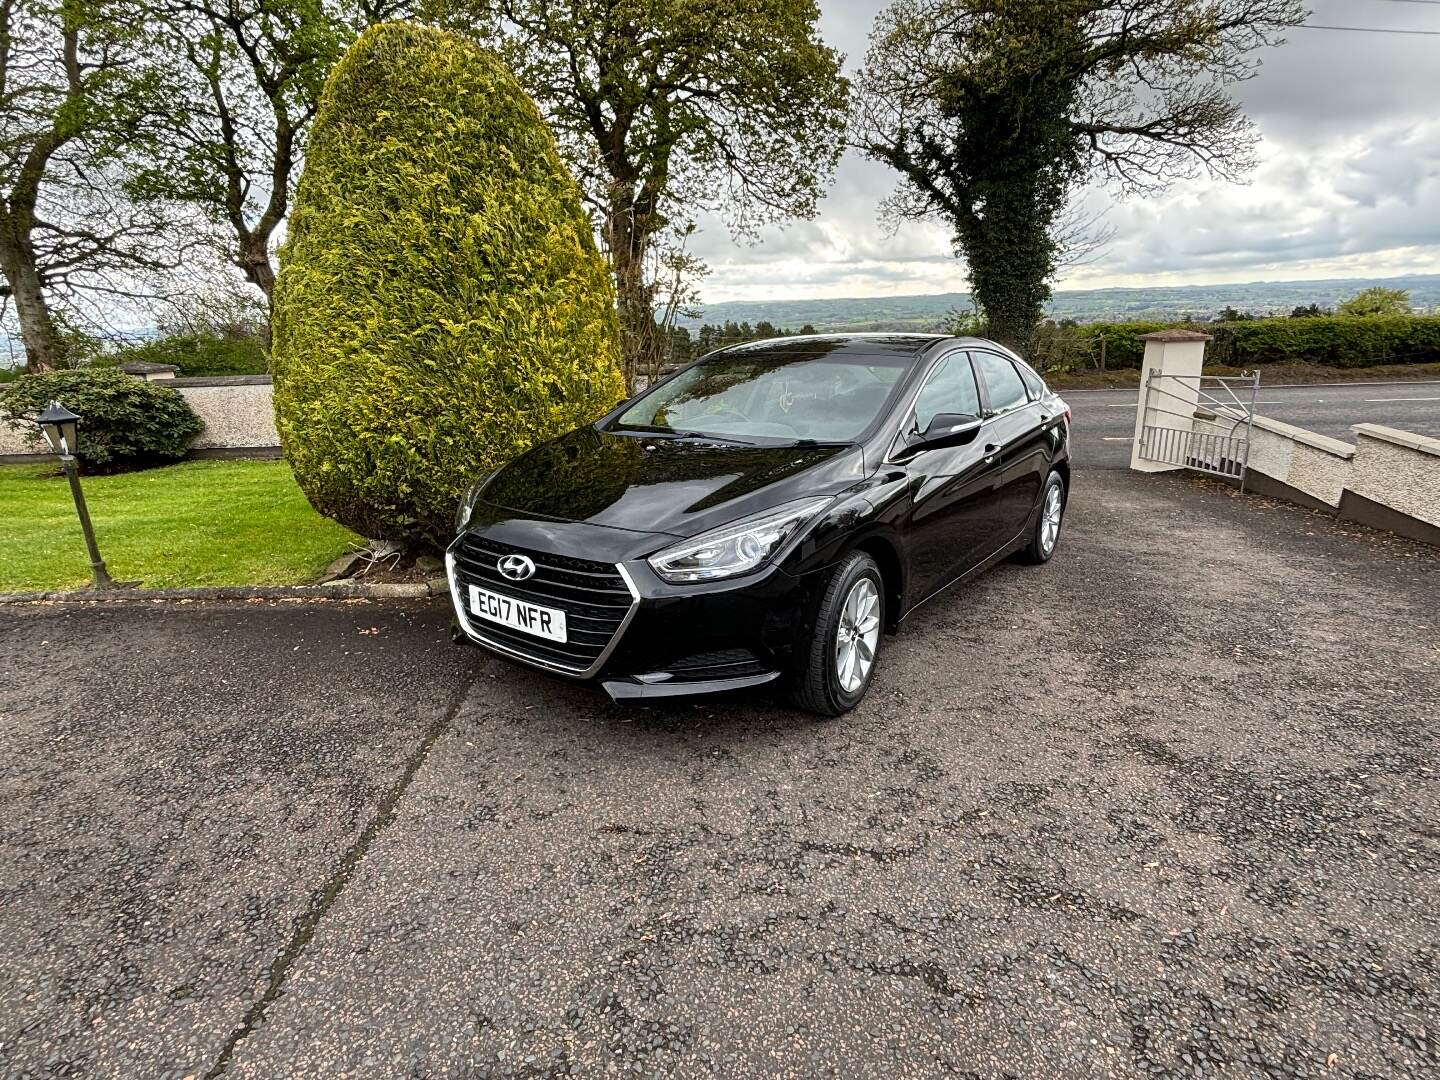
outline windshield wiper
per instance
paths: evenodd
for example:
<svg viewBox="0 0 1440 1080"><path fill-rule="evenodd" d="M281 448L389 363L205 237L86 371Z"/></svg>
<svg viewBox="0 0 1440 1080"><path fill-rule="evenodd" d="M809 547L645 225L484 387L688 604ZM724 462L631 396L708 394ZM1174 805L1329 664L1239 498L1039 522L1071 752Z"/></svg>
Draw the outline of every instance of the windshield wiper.
<svg viewBox="0 0 1440 1080"><path fill-rule="evenodd" d="M747 441L733 438L694 431L686 431L682 430L670 432L670 437L676 439L713 442L741 446L752 447L758 444Z"/></svg>

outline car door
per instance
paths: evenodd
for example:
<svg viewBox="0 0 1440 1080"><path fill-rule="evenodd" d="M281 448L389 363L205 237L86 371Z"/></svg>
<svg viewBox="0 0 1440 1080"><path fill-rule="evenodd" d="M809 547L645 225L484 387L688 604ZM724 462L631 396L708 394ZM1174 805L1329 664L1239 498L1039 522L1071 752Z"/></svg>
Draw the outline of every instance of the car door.
<svg viewBox="0 0 1440 1080"><path fill-rule="evenodd" d="M980 437L984 453L995 457L997 547L1008 542L1024 531L1050 466L1050 441L1045 429L1041 403L1033 399L1018 366L1009 358L994 352L975 350L971 355L989 417Z"/></svg>
<svg viewBox="0 0 1440 1080"><path fill-rule="evenodd" d="M979 563L996 549L1000 508L996 459L984 452L985 434L983 430L967 445L922 451L904 457L911 476L911 508L908 534L909 566L907 602L918 603ZM924 430L937 413L983 415L983 403L968 353L959 349L940 358L928 374L901 437Z"/></svg>

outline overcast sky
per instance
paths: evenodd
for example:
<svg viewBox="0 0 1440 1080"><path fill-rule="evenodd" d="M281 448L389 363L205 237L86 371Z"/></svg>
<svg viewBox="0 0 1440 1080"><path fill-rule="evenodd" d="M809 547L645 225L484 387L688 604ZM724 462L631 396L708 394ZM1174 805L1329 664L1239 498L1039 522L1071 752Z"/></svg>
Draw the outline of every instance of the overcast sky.
<svg viewBox="0 0 1440 1080"><path fill-rule="evenodd" d="M1264 52L1260 74L1235 90L1261 134L1260 166L1247 186L1198 181L1178 185L1159 198L1122 202L1097 191L1089 199L1106 208L1115 239L1091 264L1070 270L1059 283L1060 288L1215 283L1440 272L1440 37L1295 29L1286 45ZM964 264L953 257L945 227L912 223L889 237L877 221L877 205L895 186L888 169L848 153L817 219L766 230L757 244L732 241L722 221L707 218L690 248L712 267L701 289L704 301L898 295L965 290ZM1440 4L1366 0L1310 0L1313 24L1440 30ZM862 61L873 16L885 6L880 0L821 0L823 37L846 55L850 70Z"/></svg>

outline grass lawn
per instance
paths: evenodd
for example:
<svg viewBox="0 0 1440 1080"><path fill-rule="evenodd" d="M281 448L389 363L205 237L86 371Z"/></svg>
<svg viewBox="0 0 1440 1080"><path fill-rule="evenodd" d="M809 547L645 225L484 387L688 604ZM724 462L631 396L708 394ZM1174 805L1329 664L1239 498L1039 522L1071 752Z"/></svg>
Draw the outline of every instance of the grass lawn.
<svg viewBox="0 0 1440 1080"><path fill-rule="evenodd" d="M114 579L140 581L149 588L309 583L359 539L347 529L315 513L298 488L287 464L281 461L199 461L117 475L81 478L100 550ZM90 584L89 563L67 482L56 464L0 466L0 593L78 587Z"/></svg>

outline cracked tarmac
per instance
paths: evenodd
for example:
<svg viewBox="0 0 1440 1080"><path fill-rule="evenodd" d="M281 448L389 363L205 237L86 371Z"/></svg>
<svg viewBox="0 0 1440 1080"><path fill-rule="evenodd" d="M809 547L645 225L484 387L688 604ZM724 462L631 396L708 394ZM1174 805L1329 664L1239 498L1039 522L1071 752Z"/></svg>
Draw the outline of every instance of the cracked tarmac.
<svg viewBox="0 0 1440 1080"><path fill-rule="evenodd" d="M1081 472L1058 557L1044 569L1007 565L923 609L886 648L871 697L849 717L821 723L760 697L622 709L595 692L447 644L445 607L427 602L41 604L0 608L0 1069L5 1077L551 1076L1422 1077L1440 1072L1440 838L1435 730L1440 723L1440 552L1189 478Z"/></svg>

